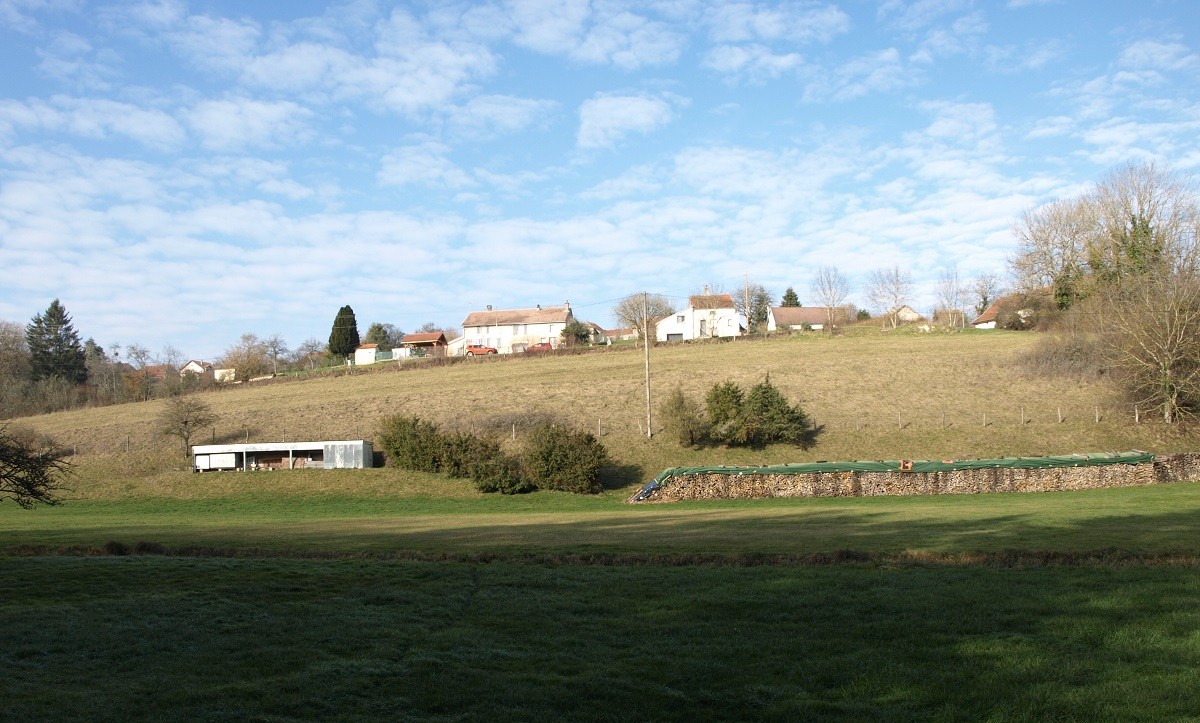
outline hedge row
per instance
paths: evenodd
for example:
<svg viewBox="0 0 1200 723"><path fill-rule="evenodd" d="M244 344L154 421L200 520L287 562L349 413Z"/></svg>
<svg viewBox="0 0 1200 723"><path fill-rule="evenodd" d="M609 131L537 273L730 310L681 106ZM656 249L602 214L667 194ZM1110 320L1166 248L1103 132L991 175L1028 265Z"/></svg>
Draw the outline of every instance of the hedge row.
<svg viewBox="0 0 1200 723"><path fill-rule="evenodd" d="M593 435L553 424L541 424L534 427L517 456L507 454L496 439L463 432L444 432L431 423L412 416L397 415L380 420L377 440L389 465L410 470L445 474L457 478L470 478L480 491L513 494L540 489L595 493L602 489L598 473L609 462L606 450Z"/></svg>

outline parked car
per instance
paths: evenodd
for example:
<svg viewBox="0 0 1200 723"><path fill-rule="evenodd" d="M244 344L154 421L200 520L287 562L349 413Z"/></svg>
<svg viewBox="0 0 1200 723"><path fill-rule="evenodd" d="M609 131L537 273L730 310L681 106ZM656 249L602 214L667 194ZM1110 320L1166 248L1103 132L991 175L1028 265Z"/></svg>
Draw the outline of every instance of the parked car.
<svg viewBox="0 0 1200 723"><path fill-rule="evenodd" d="M550 342L542 342L528 345L525 350L527 352L541 352L550 351L554 348Z"/></svg>
<svg viewBox="0 0 1200 723"><path fill-rule="evenodd" d="M466 348L466 356L497 354L497 349L492 347L475 345L468 345Z"/></svg>

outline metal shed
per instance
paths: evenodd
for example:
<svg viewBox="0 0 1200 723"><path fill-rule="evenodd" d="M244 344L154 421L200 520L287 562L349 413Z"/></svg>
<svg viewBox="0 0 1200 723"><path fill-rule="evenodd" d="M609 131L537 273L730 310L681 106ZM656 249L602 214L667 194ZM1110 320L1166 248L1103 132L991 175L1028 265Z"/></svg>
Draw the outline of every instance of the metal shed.
<svg viewBox="0 0 1200 723"><path fill-rule="evenodd" d="M196 445L192 447L193 472L232 470L243 471L312 468L335 469L358 469L373 467L373 448L370 442L363 440L259 443L216 445Z"/></svg>

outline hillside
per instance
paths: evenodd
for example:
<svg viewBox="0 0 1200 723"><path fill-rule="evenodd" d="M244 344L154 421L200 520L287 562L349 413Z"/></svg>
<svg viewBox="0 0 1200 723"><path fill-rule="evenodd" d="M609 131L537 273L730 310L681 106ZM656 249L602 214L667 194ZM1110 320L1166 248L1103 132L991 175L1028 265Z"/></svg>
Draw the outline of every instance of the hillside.
<svg viewBox="0 0 1200 723"><path fill-rule="evenodd" d="M836 459L933 458L1062 453L1137 448L1163 452L1188 447L1181 430L1154 423L1133 424L1132 412L1105 381L1067 382L1027 376L1018 370L1015 359L1036 341L1035 335L1004 332L918 333L860 328L841 338L810 334L773 339L654 347L652 351L652 387L658 399L677 384L699 398L713 384L728 379L747 387L767 375L790 398L801 403L823 429L814 448L773 447L767 450L684 450L661 436L648 444L640 432L645 422L642 352L634 349L606 350L569 356L493 357L440 367L405 369L381 365L350 374L240 386L203 394L221 421L193 442L371 438L377 419L398 411L466 428L518 430L531 419L548 415L600 433L619 469L611 486L634 485L668 465L800 461ZM160 434L155 421L165 402L149 402L79 410L17 420L75 449L81 494L94 482L132 481L183 468L176 440Z"/></svg>

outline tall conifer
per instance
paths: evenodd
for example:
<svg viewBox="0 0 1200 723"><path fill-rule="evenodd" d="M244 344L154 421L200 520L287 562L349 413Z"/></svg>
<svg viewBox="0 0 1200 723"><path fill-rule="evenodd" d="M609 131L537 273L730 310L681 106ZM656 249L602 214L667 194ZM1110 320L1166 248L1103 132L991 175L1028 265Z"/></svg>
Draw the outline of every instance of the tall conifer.
<svg viewBox="0 0 1200 723"><path fill-rule="evenodd" d="M78 334L74 329L70 316L58 299L54 299L44 313L35 315L26 328L26 339L30 354L30 373L33 381L58 377L77 384L86 383L88 376L85 354Z"/></svg>

